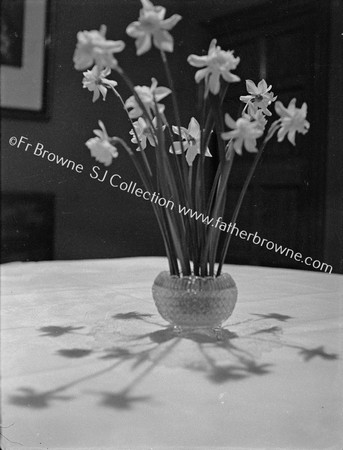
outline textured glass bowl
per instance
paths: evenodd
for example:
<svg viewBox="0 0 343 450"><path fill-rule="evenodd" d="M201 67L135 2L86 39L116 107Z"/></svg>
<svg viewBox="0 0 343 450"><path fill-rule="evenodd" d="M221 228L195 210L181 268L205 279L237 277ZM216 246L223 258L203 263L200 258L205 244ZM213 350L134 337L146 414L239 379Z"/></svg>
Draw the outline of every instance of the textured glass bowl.
<svg viewBox="0 0 343 450"><path fill-rule="evenodd" d="M237 300L237 288L235 282L229 274L223 274L218 277L206 277L188 276L180 278L176 276L171 276L166 270L157 276L152 287L152 293L158 311L163 318L168 322L181 330L202 329L214 329L218 328L231 316Z"/></svg>

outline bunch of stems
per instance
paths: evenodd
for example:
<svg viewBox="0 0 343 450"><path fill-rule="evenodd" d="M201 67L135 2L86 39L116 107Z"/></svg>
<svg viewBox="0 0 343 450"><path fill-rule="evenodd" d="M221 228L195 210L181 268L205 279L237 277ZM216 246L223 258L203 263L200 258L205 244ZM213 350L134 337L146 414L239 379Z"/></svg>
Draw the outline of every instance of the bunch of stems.
<svg viewBox="0 0 343 450"><path fill-rule="evenodd" d="M217 97L209 93L206 97L202 96L200 127L201 132L200 143L200 155L195 160L193 165L188 166L181 130L181 122L178 104L166 54L161 50L161 55L171 93L174 117L180 139L181 154L177 154L173 139L172 130L163 112L159 108L154 98L154 111L157 122L154 126L152 114L146 107L137 93L131 80L119 65L116 69L129 88L142 111L142 115L153 138L156 149L156 177L153 173L130 116L121 97L116 90L112 88L124 107L130 120L135 138L141 151L135 153L121 138L112 138L112 143L121 145L129 154L147 191L158 191L165 199L171 199L178 204L197 212L202 212L206 216L216 219L224 216L226 204L228 182L234 159L235 152L231 140L226 145L221 136L224 131L223 115L221 109L227 88L223 88ZM208 225L187 214L180 214L179 210L161 207L151 202L161 232L169 264L170 275L180 276L220 276L229 246L232 234L226 232L224 241L219 249L221 229ZM212 132L216 133L219 157L219 162L209 192L206 187L205 155ZM271 127L258 152L250 169L240 194L230 223L236 222L248 186L266 145L277 129L276 121ZM172 154L168 151L171 144ZM164 128L168 137L167 143Z"/></svg>

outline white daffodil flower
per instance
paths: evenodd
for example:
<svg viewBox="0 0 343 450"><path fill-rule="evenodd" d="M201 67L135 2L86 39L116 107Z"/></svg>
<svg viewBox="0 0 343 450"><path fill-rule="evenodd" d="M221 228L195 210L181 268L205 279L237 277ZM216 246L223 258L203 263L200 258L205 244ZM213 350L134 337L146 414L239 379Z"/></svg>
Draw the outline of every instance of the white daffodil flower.
<svg viewBox="0 0 343 450"><path fill-rule="evenodd" d="M227 82L237 82L241 79L236 75L231 73L232 70L235 70L240 61L240 57L234 57L233 51L225 51L221 49L221 47L216 45L216 39L213 39L210 44L208 54L204 56L190 55L187 60L189 64L195 67L204 67L195 73L195 80L198 84L203 79L205 79L206 87L206 96L208 91L215 95L219 93L220 87L220 76Z"/></svg>
<svg viewBox="0 0 343 450"><path fill-rule="evenodd" d="M233 147L236 152L240 155L242 154L243 145L248 152L257 152L256 143L257 138L262 137L263 131L258 121L251 121L249 116L245 114L236 121L233 120L228 113L225 116L225 122L228 127L233 130L228 132L223 132L221 136L223 140L233 140Z"/></svg>
<svg viewBox="0 0 343 450"><path fill-rule="evenodd" d="M159 112L163 113L165 106L157 102L163 99L171 93L171 89L161 86L157 88L157 80L153 77L151 87L143 86L135 86L135 90L144 105L149 113L151 112L155 113L155 105L154 98L155 98ZM133 95L125 101L125 106L128 111L130 118L134 119L142 116L143 112L141 108Z"/></svg>
<svg viewBox="0 0 343 450"><path fill-rule="evenodd" d="M295 133L297 132L305 135L310 127L310 123L306 120L307 112L307 104L303 103L301 108L295 108L296 100L294 97L290 102L287 108L278 100L275 105L275 109L276 113L280 116L281 120L281 126L278 132L277 137L279 142L283 141L286 135L290 143L295 144Z"/></svg>
<svg viewBox="0 0 343 450"><path fill-rule="evenodd" d="M180 127L182 143L179 141L174 142L173 145L169 148L169 152L178 154L182 154L182 147L186 153L186 157L187 163L191 166L197 154L200 154L200 147L201 133L200 126L197 120L193 116L190 121L187 129L184 127ZM172 128L175 134L179 135L179 131L178 127L174 126ZM205 155L210 157L212 156L208 148L206 148Z"/></svg>
<svg viewBox="0 0 343 450"><path fill-rule="evenodd" d="M107 90L109 87L113 87L117 86L117 82L113 80L108 80L106 77L111 73L111 69L107 67L107 68L101 71L99 70L98 66L95 65L92 69L85 72L83 72L84 77L82 81L83 87L88 89L89 91L93 92L93 97L92 101L94 102L102 95L104 101L106 98Z"/></svg>
<svg viewBox="0 0 343 450"><path fill-rule="evenodd" d="M151 129L143 118L139 117L137 121L133 122L133 125L135 129L136 135L135 134L133 128L129 133L133 136L130 141L135 144L141 144L137 147L137 151L143 150L147 147L147 141L150 145L155 147L156 143L155 142L154 136L151 131ZM154 118L152 122L156 130L157 123L156 125L156 118ZM136 134L138 138L137 142Z"/></svg>
<svg viewBox="0 0 343 450"><path fill-rule="evenodd" d="M269 92L273 86L268 86L264 79L259 82L257 86L252 80L246 80L246 89L250 95L240 96L240 100L245 103L247 103L248 113L252 116L256 113L258 109L261 109L266 116L270 116L273 114L268 110L268 106L277 99L276 95L275 98L273 92Z"/></svg>
<svg viewBox="0 0 343 450"><path fill-rule="evenodd" d="M99 120L100 131L99 129L92 130L96 136L88 140L85 144L89 149L92 157L93 157L98 161L102 163L106 166L109 166L112 162L112 160L118 156L118 152L117 148L110 143L110 139L104 126L103 122Z"/></svg>
<svg viewBox="0 0 343 450"><path fill-rule="evenodd" d="M141 0L143 8L140 11L139 20L131 23L127 28L126 31L129 36L136 39L136 43L137 55L141 55L150 50L153 41L154 46L161 50L169 52L173 52L174 43L173 38L169 32L179 21L182 17L176 13L168 19L164 19L166 11L166 8L159 6L154 6L150 0Z"/></svg>
<svg viewBox="0 0 343 450"><path fill-rule="evenodd" d="M264 132L267 122L267 120L264 115L262 110L260 109L259 108L256 112L252 112L251 117L251 118L257 122L256 126Z"/></svg>
<svg viewBox="0 0 343 450"><path fill-rule="evenodd" d="M118 41L106 40L105 36L106 34L106 26L102 25L99 31L95 30L87 31L81 31L77 33L77 44L73 58L74 66L76 70L85 70L95 64L99 67L100 70L106 67L115 68L117 65L117 60L113 57L113 53L121 52L125 48L125 43L122 41Z"/></svg>

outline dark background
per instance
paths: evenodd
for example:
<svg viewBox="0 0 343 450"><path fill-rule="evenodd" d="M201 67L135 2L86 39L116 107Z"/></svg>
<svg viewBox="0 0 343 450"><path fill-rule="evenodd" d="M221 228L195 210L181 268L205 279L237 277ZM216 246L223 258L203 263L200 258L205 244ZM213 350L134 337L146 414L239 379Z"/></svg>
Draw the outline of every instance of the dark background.
<svg viewBox="0 0 343 450"><path fill-rule="evenodd" d="M248 77L257 82L264 73L279 98L287 103L295 92L299 107L304 100L309 104L310 133L297 139L296 150L285 144L276 156L277 146L264 158L252 185L237 226L333 266L335 272L343 272L342 243L342 111L342 2L338 0L270 1L257 0L237 1L161 0L155 3L167 7L167 17L177 12L184 17L172 31L175 41L175 51L169 58L182 113L182 121L186 125L193 114L195 95L193 79L195 70L185 62L188 54L206 54L211 37L216 37L224 49L234 49L242 60L237 72L243 80ZM99 100L92 105L92 94L82 87L82 73L74 70L72 60L78 30L98 29L101 24L107 24L107 39L126 41L126 49L117 56L119 62L131 76L135 84L150 85L152 76L156 77L161 85L167 85L156 49L136 58L134 41L125 34L126 26L138 17L141 2L129 0L52 0L50 4L47 91L48 120L15 119L8 115L2 117L2 131L3 249L6 253L2 261L19 260L99 258L141 255L165 255L163 245L150 205L142 200L89 177L90 168L96 164L84 144L91 136L99 118L105 123L110 135L128 136L130 126L117 100L109 94L106 102ZM285 257L281 257L236 238L227 262L309 269ZM84 173L78 174L8 144L10 136L26 136L31 144L42 143L47 150L84 165ZM141 183L126 154L122 152L109 169L110 173L119 173L125 181ZM248 154L237 162L236 175L232 182L232 192L238 191L249 161ZM118 88L125 99L130 95L123 83L113 75L119 84ZM235 96L245 94L244 81L233 92ZM273 72L269 67L281 69ZM172 107L167 99L167 109Z"/></svg>

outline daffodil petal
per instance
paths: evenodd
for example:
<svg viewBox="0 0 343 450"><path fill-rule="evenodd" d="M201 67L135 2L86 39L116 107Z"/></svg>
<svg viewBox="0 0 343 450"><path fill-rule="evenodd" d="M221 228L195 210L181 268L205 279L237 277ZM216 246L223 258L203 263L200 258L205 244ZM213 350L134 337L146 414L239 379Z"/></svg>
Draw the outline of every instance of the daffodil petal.
<svg viewBox="0 0 343 450"><path fill-rule="evenodd" d="M240 101L245 102L243 103L248 103L250 101L254 98L252 95L248 95L244 96L241 96L239 97Z"/></svg>
<svg viewBox="0 0 343 450"><path fill-rule="evenodd" d="M226 124L229 128L234 129L236 128L236 123L231 117L228 113L226 113L224 119Z"/></svg>
<svg viewBox="0 0 343 450"><path fill-rule="evenodd" d="M154 94L157 102L161 100L170 94L171 94L171 90L168 88L160 86L155 89L154 90Z"/></svg>
<svg viewBox="0 0 343 450"><path fill-rule="evenodd" d="M198 83L207 76L210 72L208 67L205 67L205 68L198 70L195 75L195 79L196 83Z"/></svg>
<svg viewBox="0 0 343 450"><path fill-rule="evenodd" d="M291 129L288 133L287 137L290 143L294 146L295 146L295 135L296 131L293 129Z"/></svg>
<svg viewBox="0 0 343 450"><path fill-rule="evenodd" d="M153 42L156 47L162 50L169 52L173 52L174 43L174 39L173 38L169 32L161 29L153 33Z"/></svg>
<svg viewBox="0 0 343 450"><path fill-rule="evenodd" d="M107 93L107 89L104 86L100 85L99 88L99 90L103 97L104 102L105 101Z"/></svg>
<svg viewBox="0 0 343 450"><path fill-rule="evenodd" d="M162 21L162 27L166 30L171 30L182 18L183 17L177 14L175 14L170 17Z"/></svg>
<svg viewBox="0 0 343 450"><path fill-rule="evenodd" d="M145 53L150 50L151 46L151 36L148 34L144 34L136 39L135 43L136 47L136 52L137 56L139 56Z"/></svg>
<svg viewBox="0 0 343 450"><path fill-rule="evenodd" d="M181 142L179 141L174 141L172 146L170 146L169 150L171 153L182 154L182 149Z"/></svg>
<svg viewBox="0 0 343 450"><path fill-rule="evenodd" d="M188 56L187 61L189 64L195 67L203 67L207 65L208 60L208 56L199 56L192 54Z"/></svg>
<svg viewBox="0 0 343 450"><path fill-rule="evenodd" d="M136 21L128 25L126 29L126 32L130 37L135 38L141 37L144 33L144 31L141 26L140 22Z"/></svg>
<svg viewBox="0 0 343 450"><path fill-rule="evenodd" d="M254 95L254 96L259 94L259 90L258 88L252 80L248 79L246 81L246 88L249 94Z"/></svg>
<svg viewBox="0 0 343 450"><path fill-rule="evenodd" d="M290 115L286 108L285 107L281 102L282 101L276 101L275 104L275 112L281 117L289 117Z"/></svg>
<svg viewBox="0 0 343 450"><path fill-rule="evenodd" d="M188 133L195 139L201 138L200 137L200 126L197 120L193 117L192 117L189 123L188 129Z"/></svg>
<svg viewBox="0 0 343 450"><path fill-rule="evenodd" d="M199 152L199 149L197 145L190 145L188 149L186 155L186 159L188 164L191 166L195 158Z"/></svg>

